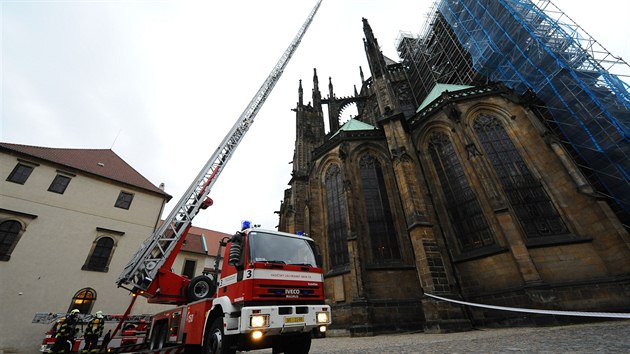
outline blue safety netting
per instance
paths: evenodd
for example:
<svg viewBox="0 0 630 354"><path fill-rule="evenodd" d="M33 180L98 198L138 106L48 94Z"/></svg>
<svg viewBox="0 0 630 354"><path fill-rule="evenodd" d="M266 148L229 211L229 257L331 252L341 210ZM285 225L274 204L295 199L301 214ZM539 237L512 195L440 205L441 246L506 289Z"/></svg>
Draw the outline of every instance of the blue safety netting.
<svg viewBox="0 0 630 354"><path fill-rule="evenodd" d="M521 95L531 90L544 102L553 122L561 132L564 141L568 143L592 171L611 198L625 211L630 211L630 86L609 70L612 64L618 64L610 54L600 49L597 42L587 35L567 17L558 19L556 8L552 8L549 1L513 0L442 0L438 5L438 10L450 25L462 46L470 53L474 69L491 80L503 83Z"/></svg>

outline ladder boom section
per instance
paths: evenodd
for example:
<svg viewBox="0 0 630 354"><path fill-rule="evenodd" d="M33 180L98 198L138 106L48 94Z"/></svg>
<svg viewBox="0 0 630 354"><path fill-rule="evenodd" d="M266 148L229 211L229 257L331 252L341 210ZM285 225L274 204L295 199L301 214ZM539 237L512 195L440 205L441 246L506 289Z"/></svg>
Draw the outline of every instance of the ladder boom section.
<svg viewBox="0 0 630 354"><path fill-rule="evenodd" d="M281 57L248 105L216 150L165 220L150 237L146 239L117 279L118 286L134 292L147 289L175 247L202 206L217 178L252 124L255 117L276 84L305 34L321 4L322 0L318 1L293 40Z"/></svg>

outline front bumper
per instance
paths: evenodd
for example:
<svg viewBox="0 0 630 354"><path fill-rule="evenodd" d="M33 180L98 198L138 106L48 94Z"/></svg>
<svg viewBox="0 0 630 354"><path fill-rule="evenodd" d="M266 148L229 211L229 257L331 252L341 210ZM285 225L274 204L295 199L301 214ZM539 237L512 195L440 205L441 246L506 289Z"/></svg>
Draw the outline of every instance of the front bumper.
<svg viewBox="0 0 630 354"><path fill-rule="evenodd" d="M264 336L269 336L293 333L303 333L310 332L315 328L322 326L329 326L331 322L330 306L326 305L291 305L287 306L254 306L243 308L240 319L239 328L241 334L248 334L257 331L261 331ZM267 319L264 325L259 327L253 327L250 320L252 316L265 316ZM327 321L318 323L317 314L323 312L328 313Z"/></svg>

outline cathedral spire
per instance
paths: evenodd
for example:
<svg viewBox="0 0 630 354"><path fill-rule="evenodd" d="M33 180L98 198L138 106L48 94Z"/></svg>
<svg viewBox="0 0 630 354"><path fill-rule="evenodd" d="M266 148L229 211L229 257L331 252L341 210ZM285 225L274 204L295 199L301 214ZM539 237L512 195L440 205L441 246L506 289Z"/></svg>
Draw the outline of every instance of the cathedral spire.
<svg viewBox="0 0 630 354"><path fill-rule="evenodd" d="M336 100L335 96L331 77L329 77L329 102L328 106L329 112L329 126L330 132L336 132L340 128L338 111L336 110L337 106Z"/></svg>
<svg viewBox="0 0 630 354"><path fill-rule="evenodd" d="M312 93L313 107L318 110L321 110L321 93L319 89L319 83L316 68L314 68L313 83L313 89Z"/></svg>
<svg viewBox="0 0 630 354"><path fill-rule="evenodd" d="M373 78L381 77L385 76L387 72L386 68L386 64L377 40L374 36L373 32L366 18L363 18L363 28L365 37L364 44L367 56L368 62Z"/></svg>
<svg viewBox="0 0 630 354"><path fill-rule="evenodd" d="M298 107L304 106L303 105L303 94L302 81L300 78L299 82L299 86L298 93L299 94Z"/></svg>
<svg viewBox="0 0 630 354"><path fill-rule="evenodd" d="M394 92L384 56L380 50L377 39L375 38L367 19L363 18L363 27L365 36L364 43L367 59L372 75L373 85L377 93L377 100L379 104L381 119L400 113L400 103Z"/></svg>
<svg viewBox="0 0 630 354"><path fill-rule="evenodd" d="M334 98L334 92L333 88L332 79L333 78L329 77L329 86L328 84L329 90L329 96L331 99Z"/></svg>

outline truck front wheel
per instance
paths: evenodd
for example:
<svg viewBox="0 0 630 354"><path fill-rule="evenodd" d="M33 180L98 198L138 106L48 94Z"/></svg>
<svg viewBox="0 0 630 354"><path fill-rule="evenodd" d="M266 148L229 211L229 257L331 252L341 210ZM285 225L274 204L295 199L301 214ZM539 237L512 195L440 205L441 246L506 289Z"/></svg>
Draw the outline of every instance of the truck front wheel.
<svg viewBox="0 0 630 354"><path fill-rule="evenodd" d="M202 354L236 354L236 349L232 347L232 341L230 337L225 335L223 329L223 318L218 316L213 322L211 326L207 327L205 334L204 333L203 349Z"/></svg>

